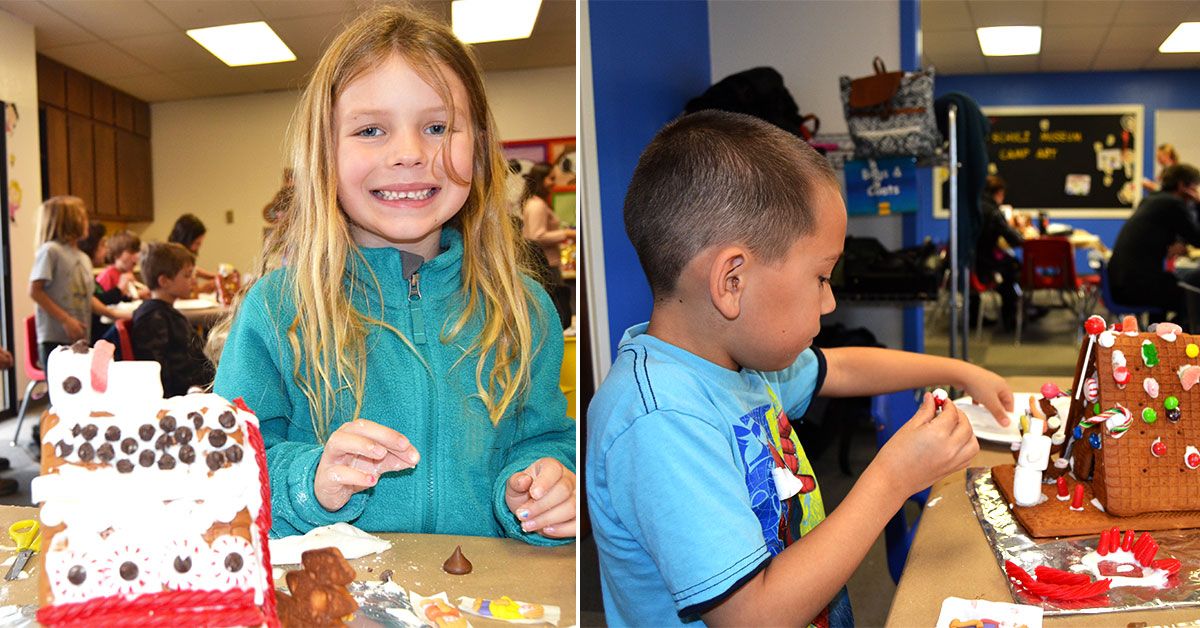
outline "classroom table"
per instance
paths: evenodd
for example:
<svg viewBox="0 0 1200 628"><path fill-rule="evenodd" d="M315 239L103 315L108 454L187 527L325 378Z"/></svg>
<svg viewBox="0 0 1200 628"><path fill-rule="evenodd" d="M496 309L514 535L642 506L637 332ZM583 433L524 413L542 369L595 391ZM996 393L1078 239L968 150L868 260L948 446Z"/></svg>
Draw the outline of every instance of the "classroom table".
<svg viewBox="0 0 1200 628"><path fill-rule="evenodd" d="M935 483L917 529L902 577L897 587L886 625L904 628L936 625L942 602L946 596L1013 603L1005 575L989 545L966 494L965 471L959 471ZM1200 620L1200 606L1176 610L1156 610L1098 614L1079 614L1044 617L1045 626L1124 626L1134 623L1166 624ZM968 466L988 467L1013 461L1009 445L981 442L981 450ZM1064 378L1036 377L1025 376L1008 378L1013 391L1038 390L1046 381L1054 381L1065 389L1072 383Z"/></svg>
<svg viewBox="0 0 1200 628"><path fill-rule="evenodd" d="M575 587L576 578L575 543L553 547L535 547L513 539L446 535L385 533L378 536L392 543L392 547L384 552L349 561L360 581L378 580L383 570L392 569L394 581L403 587L423 595L445 592L452 601L461 596L480 598L497 598L504 595L516 600L559 606L562 613L559 626L570 626L576 624ZM27 568L30 577L12 581L0 581L0 604L9 605L37 604L37 583L41 572L36 556ZM457 545L461 545L465 556L473 563L473 572L464 576L453 576L442 571L441 566ZM21 519L36 518L37 509L28 507L0 506L0 531ZM513 626L504 622L469 616L469 621L475 626ZM6 547L1 555L6 559L14 551ZM6 545L11 542L0 534L0 544Z"/></svg>

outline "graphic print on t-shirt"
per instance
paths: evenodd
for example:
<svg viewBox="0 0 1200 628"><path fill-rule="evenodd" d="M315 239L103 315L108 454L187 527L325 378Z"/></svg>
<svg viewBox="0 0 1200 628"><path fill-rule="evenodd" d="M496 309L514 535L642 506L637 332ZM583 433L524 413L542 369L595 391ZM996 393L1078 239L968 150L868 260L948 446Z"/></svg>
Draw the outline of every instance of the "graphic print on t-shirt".
<svg viewBox="0 0 1200 628"><path fill-rule="evenodd" d="M772 403L756 407L733 424L734 432L740 447L745 471L745 479L751 506L761 526L768 551L774 556L817 525L825 516L822 500L810 465L784 411L774 392L768 388ZM786 469L804 484L800 493L784 501L780 500L771 474L774 468Z"/></svg>

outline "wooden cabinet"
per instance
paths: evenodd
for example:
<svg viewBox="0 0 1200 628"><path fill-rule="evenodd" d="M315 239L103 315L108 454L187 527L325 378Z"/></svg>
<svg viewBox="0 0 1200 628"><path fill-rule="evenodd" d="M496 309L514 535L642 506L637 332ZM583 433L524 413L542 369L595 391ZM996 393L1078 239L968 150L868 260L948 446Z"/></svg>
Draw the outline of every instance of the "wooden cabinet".
<svg viewBox="0 0 1200 628"><path fill-rule="evenodd" d="M79 196L86 204L92 217L117 221L153 221L153 206L150 137L151 126L149 105L107 85L39 55L37 59L40 109L43 117L43 173L45 192L50 196L68 194Z"/></svg>

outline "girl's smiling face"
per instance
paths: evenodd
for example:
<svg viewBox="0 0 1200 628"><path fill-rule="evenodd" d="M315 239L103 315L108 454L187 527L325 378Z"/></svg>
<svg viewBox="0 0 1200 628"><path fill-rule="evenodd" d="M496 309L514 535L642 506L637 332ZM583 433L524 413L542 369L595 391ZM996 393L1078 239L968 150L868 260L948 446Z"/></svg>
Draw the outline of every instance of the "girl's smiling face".
<svg viewBox="0 0 1200 628"><path fill-rule="evenodd" d="M334 131L339 201L350 221L351 233L358 244L371 247L391 246L431 258L438 254L441 226L457 214L468 198L473 165L473 131L468 113L462 108L469 101L462 81L442 65L436 68L446 79L455 108L453 115L455 128L450 127L451 111L438 93L399 55L393 54L386 61L352 81L337 98L334 107Z"/></svg>

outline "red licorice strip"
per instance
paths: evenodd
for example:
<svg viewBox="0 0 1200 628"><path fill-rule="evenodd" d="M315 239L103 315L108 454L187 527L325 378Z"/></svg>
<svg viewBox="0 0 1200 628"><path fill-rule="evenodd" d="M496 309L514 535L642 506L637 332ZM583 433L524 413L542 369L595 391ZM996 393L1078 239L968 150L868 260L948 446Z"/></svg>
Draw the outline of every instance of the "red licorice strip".
<svg viewBox="0 0 1200 628"><path fill-rule="evenodd" d="M1101 532L1097 545L1096 552L1103 557L1109 553L1108 545L1109 541L1109 531L1106 530Z"/></svg>
<svg viewBox="0 0 1200 628"><path fill-rule="evenodd" d="M1144 532L1135 542L1133 546L1133 552L1136 556L1140 552L1142 548L1146 546L1147 543L1152 541L1152 537L1148 532Z"/></svg>
<svg viewBox="0 0 1200 628"><path fill-rule="evenodd" d="M1107 593L1111 584L1111 579L1104 579L1086 583L1073 585L1044 582L1038 582L1023 569L1010 561L1005 561L1005 570L1009 578L1031 594L1050 600L1063 601L1075 601L1089 599ZM1060 572L1072 576L1076 575L1065 572Z"/></svg>
<svg viewBox="0 0 1200 628"><path fill-rule="evenodd" d="M1126 531L1121 541L1121 549L1127 551L1131 550L1134 537L1134 531L1131 529Z"/></svg>
<svg viewBox="0 0 1200 628"><path fill-rule="evenodd" d="M1117 526L1113 526L1110 530L1109 539L1109 552L1114 552L1119 549L1121 533Z"/></svg>
<svg viewBox="0 0 1200 628"><path fill-rule="evenodd" d="M1089 584L1093 581L1087 574L1075 573L1044 566L1036 566L1035 572L1038 582L1050 584L1075 585Z"/></svg>
<svg viewBox="0 0 1200 628"><path fill-rule="evenodd" d="M1181 567L1181 563L1178 559L1169 558L1167 559L1160 559L1152 561L1150 567L1157 569L1164 569L1168 572L1168 576L1173 576L1177 574Z"/></svg>

